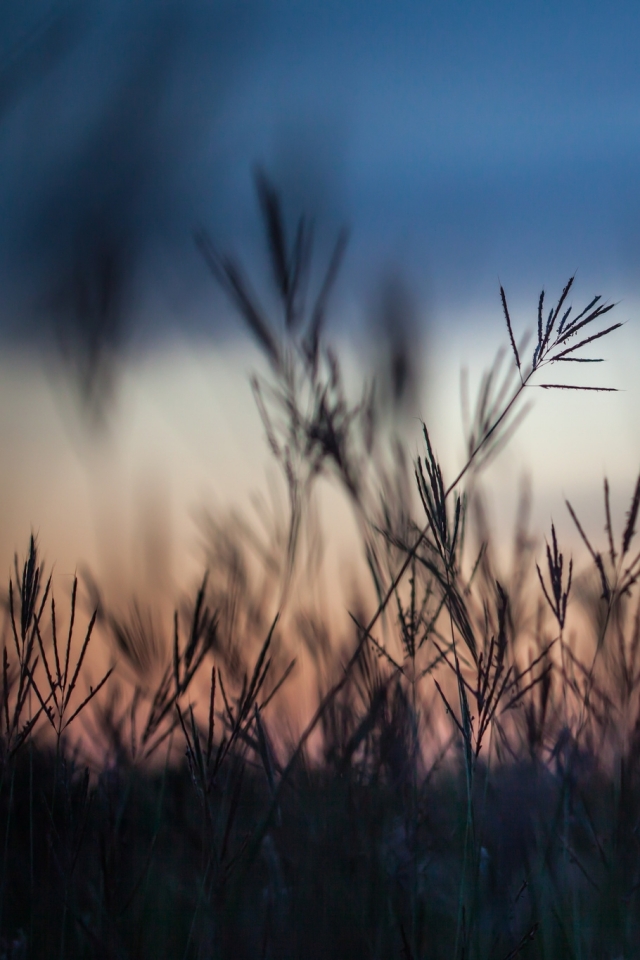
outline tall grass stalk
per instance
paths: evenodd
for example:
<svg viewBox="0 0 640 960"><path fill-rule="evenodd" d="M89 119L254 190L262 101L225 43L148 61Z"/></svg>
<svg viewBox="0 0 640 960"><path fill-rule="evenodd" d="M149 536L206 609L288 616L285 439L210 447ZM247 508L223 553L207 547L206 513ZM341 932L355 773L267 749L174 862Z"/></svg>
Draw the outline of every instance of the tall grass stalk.
<svg viewBox="0 0 640 960"><path fill-rule="evenodd" d="M7 593L0 699L0 957L198 958L391 957L480 960L640 957L638 807L640 800L640 608L630 615L640 564L632 549L640 501L639 479L619 542L613 534L608 483L605 487L605 550L600 553L567 503L587 552L592 573L580 575L562 552L553 524L542 565L521 528L513 571L497 575L481 511L482 471L516 431L533 390L607 390L541 378L543 370L599 360L585 355L621 324L600 323L613 306L596 297L574 316L571 279L549 312L539 298L533 349L525 360L526 338L517 340L504 289L499 292L512 361L506 370L504 351L482 379L473 411L465 414L466 458L448 483L425 425L423 454L411 465L399 442L398 411L390 418L371 382L350 402L338 358L327 343L323 328L347 239L341 232L324 271L314 269L312 226L303 218L289 231L280 198L263 172L255 179L279 317L269 317L236 259L219 253L202 229L196 239L208 265L243 316L268 360L268 372L252 382L269 446L282 471L288 502L286 535L267 552L269 590L253 590L246 527L211 523L208 573L174 614L170 641L164 644L153 615L134 604L127 618L102 607L91 614L79 645L74 639L82 589L74 580L64 642L56 605L33 538ZM354 602L349 626L334 639L297 593L309 507L320 476L339 484L354 513L376 600ZM297 734L282 702L283 687L296 684L301 665L316 678L317 698ZM115 663L84 689L88 650L106 638ZM573 642L572 606L581 604L594 636ZM471 556L469 542L474 532L482 541ZM297 631L305 643L290 655Z"/></svg>

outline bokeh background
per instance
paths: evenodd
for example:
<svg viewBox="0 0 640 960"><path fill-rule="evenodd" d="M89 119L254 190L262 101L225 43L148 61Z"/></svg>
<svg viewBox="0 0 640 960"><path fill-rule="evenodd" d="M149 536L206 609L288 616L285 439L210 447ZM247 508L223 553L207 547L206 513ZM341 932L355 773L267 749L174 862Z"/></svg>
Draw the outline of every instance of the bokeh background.
<svg viewBox="0 0 640 960"><path fill-rule="evenodd" d="M462 463L459 370L467 366L472 388L505 339L498 285L505 285L517 331L534 328L539 290L555 300L574 271L576 306L598 293L619 303L616 319L630 321L603 345L608 363L586 367L585 382L621 388L619 394L535 394L535 409L484 481L490 514L504 538L512 525L520 477L531 477L536 527L547 529L551 516L568 539L572 537L563 499L568 495L597 538L602 528L602 477L609 476L618 520L625 508L640 461L639 332L640 268L640 14L636 3L429 2L153 0L99 2L67 0L2 1L0 12L0 568L6 575L32 529L60 578L86 568L111 591L176 591L202 564L200 513L244 509L269 483L269 456L247 377L262 361L248 333L218 290L193 242L193 230L203 225L218 248L240 255L258 290L266 285L266 265L251 169L258 163L281 192L289 218L305 211L315 219L319 258L327 257L340 226L350 226L350 246L334 296L328 330L356 391L361 377L384 364L395 334L379 321L389 290L401 305L415 389L405 412L410 447L419 450L420 415L427 420L449 473ZM348 530L334 522L339 554L348 553Z"/></svg>

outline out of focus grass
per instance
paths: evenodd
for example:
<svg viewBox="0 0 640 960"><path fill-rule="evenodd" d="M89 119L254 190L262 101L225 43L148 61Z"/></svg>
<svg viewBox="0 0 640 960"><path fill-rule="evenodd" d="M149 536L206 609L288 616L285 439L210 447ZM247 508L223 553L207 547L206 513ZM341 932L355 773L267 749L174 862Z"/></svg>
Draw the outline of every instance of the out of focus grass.
<svg viewBox="0 0 640 960"><path fill-rule="evenodd" d="M266 316L236 262L215 252L204 233L197 240L213 272L238 306L269 360L269 375L253 382L269 445L284 474L289 508L284 529L260 555L266 572L261 591L252 590L246 555L251 530L210 524L210 569L192 600L176 613L167 649L154 631L154 619L135 608L127 621L100 609L85 616L77 584L59 612L33 539L6 592L0 699L0 954L4 958L456 958L640 958L640 704L640 615L635 598L640 558L634 551L640 491L636 486L622 531L613 530L605 483L603 545L594 540L570 507L590 567L576 577L551 528L545 553L523 521L517 531L513 568L498 580L481 516L480 473L516 429L531 389L575 389L540 372L575 360L593 362L591 346L620 325L599 321L611 309L597 297L582 312L569 310L572 280L548 313L540 296L534 350L525 357L501 291L511 355L488 370L467 423L467 461L447 484L425 426L423 455L412 465L403 452L392 411L401 404L410 362L394 356L389 390L367 389L355 405L347 396L338 361L325 342L323 321L345 243L341 236L324 275L312 270L311 231L301 219L289 244L278 196L262 176L258 188L282 323ZM315 575L302 556L309 508L320 475L339 485L352 506L377 601L354 608L349 636L331 639L321 616L300 608L299 577ZM317 693L302 731L286 716L287 687L297 683L296 639L313 669ZM119 667L88 679L85 656L100 637L109 636Z"/></svg>

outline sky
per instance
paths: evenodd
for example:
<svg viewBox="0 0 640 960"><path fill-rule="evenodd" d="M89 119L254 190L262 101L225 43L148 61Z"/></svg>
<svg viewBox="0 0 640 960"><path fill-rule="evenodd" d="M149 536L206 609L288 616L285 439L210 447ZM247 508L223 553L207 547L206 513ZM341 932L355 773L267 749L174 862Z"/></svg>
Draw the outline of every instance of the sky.
<svg viewBox="0 0 640 960"><path fill-rule="evenodd" d="M415 353L423 372L420 414L428 418L450 472L461 461L458 372L465 365L474 384L505 338L498 290L504 284L518 332L533 328L540 288L553 300L574 272L576 307L598 293L614 301L625 325L603 349L608 363L587 371L587 382L622 388L617 396L541 397L488 485L499 523L523 472L531 474L540 523L561 515L565 495L584 507L598 532L603 525L596 506L605 472L611 478L619 517L640 463L640 403L637 370L640 287L640 12L633 2L363 2L352 0L246 2L39 0L17 5L2 0L0 14L0 434L3 448L0 571L35 528L49 558L67 575L83 563L115 581L147 562L150 579L174 578L179 557L198 554L193 516L203 504L225 510L262 484L268 467L255 468L255 450L266 451L247 383L251 365L258 362L249 336L217 289L193 241L194 229L204 227L218 249L234 251L263 290L265 272L252 172L258 164L281 192L288 218L305 211L315 220L319 258L326 258L342 224L351 230L348 251L335 294L329 332L346 357L369 358L377 303L386 277L400 277L415 306Z"/></svg>

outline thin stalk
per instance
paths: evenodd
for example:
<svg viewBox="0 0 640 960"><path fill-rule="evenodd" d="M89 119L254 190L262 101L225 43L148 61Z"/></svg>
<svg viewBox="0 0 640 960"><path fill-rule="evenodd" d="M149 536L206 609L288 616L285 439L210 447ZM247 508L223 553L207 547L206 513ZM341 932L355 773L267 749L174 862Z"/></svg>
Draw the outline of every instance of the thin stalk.
<svg viewBox="0 0 640 960"><path fill-rule="evenodd" d="M12 814L15 774L15 765L12 764L9 795L7 819L4 842L2 876L0 879L0 932L2 929L4 914L4 904L7 874L8 868L8 850L10 830Z"/></svg>
<svg viewBox="0 0 640 960"><path fill-rule="evenodd" d="M31 736L29 738L29 847L30 881L29 928L30 943L33 939L33 914L35 898L34 857L34 838L33 793L33 740ZM29 690L29 715L31 719L31 690Z"/></svg>
<svg viewBox="0 0 640 960"><path fill-rule="evenodd" d="M431 527L430 520L422 529L412 546L407 551L402 563L370 620L362 632L355 649L344 668L341 679L335 683L325 695L304 730L283 772L273 797L271 805L261 829L257 833L257 843L264 836L280 798L280 793L293 768L298 761L309 739L331 703L346 685L352 670L369 638L371 632L388 605ZM464 467L445 491L444 496L446 500L466 474L472 463L488 440L511 410L532 376L532 369L525 377L506 407L472 452Z"/></svg>
<svg viewBox="0 0 640 960"><path fill-rule="evenodd" d="M412 759L411 774L412 809L412 826L413 830L412 847L412 899L411 920L412 926L411 933L413 954L417 956L417 921L418 883L417 845L417 837L418 825L417 820L418 798L417 769L417 741L415 746L416 754ZM415 659L415 643L411 658L412 664L411 694L412 698L412 712L413 720L416 725L416 733L418 728L417 713L416 670Z"/></svg>
<svg viewBox="0 0 640 960"><path fill-rule="evenodd" d="M465 828L465 834L463 852L463 861L462 872L459 891L456 925L456 932L453 956L454 960L457 960L460 942L460 935L465 904L464 901L468 855L469 837L471 826L471 818L468 809L467 814Z"/></svg>
<svg viewBox="0 0 640 960"><path fill-rule="evenodd" d="M467 807L463 856L463 864L459 892L455 943L453 957L457 960L464 907L469 843L469 837L471 833L471 843L474 844L473 808L472 804L473 782L475 763L475 757L472 745L464 743L463 747L465 751L465 765L467 792ZM458 676L460 668L456 650L454 625L450 604L448 607L452 644ZM462 702L460 703L463 720L463 731L465 730L464 719L465 710ZM447 570L447 591L450 592L449 570ZM471 767L467 761L467 756L473 756Z"/></svg>
<svg viewBox="0 0 640 960"><path fill-rule="evenodd" d="M508 415L513 408L535 371L532 368L527 375L522 379L520 384L511 399L501 413L496 419L493 424L477 444L471 453L466 463L445 492L446 499L468 472L477 456L490 438L495 432Z"/></svg>

